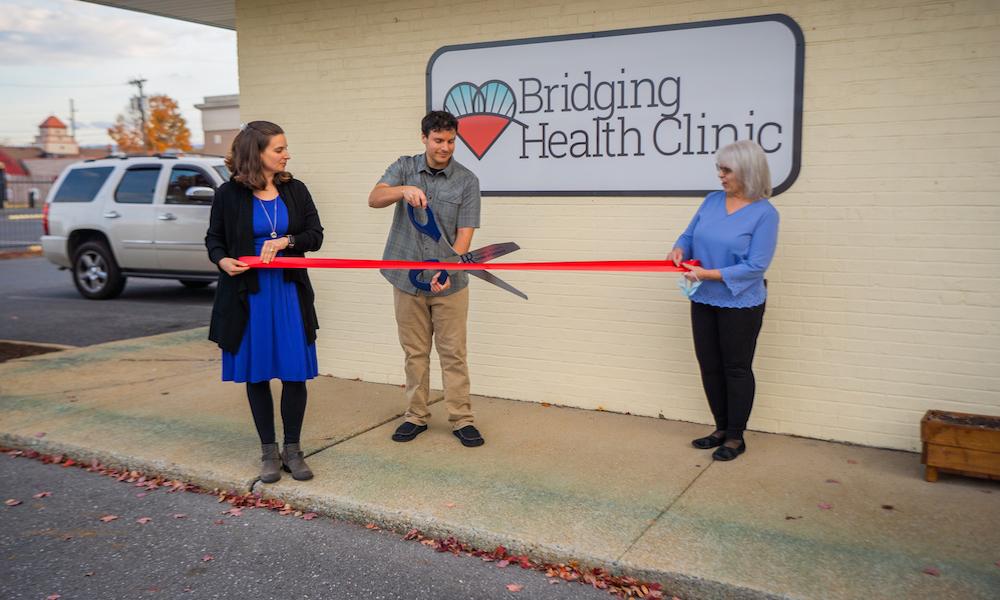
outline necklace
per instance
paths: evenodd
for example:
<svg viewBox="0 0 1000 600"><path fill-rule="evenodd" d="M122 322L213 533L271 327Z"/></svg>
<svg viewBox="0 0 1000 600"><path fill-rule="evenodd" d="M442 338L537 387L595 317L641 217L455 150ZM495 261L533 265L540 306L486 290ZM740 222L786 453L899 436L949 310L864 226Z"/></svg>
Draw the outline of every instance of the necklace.
<svg viewBox="0 0 1000 600"><path fill-rule="evenodd" d="M273 200L275 208L274 209L274 217L273 222L267 211L265 206L260 198L257 198L267 219L271 229L270 237L273 239L277 238L276 229L277 219L278 221L277 212L277 197Z"/></svg>

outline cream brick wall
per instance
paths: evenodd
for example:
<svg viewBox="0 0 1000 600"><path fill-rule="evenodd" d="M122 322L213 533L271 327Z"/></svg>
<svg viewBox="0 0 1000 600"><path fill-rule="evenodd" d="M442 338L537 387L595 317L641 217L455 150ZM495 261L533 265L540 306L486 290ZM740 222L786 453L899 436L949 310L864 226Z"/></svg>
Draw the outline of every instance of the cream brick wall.
<svg viewBox="0 0 1000 600"><path fill-rule="evenodd" d="M774 200L782 215L778 252L770 273L770 300L757 356L758 393L750 428L911 450L919 447L919 418L929 407L1000 415L1000 95L1000 4L990 0L921 1L903 0L768 2L764 0L497 2L236 0L243 120L271 119L289 133L293 173L307 182L318 202L328 239L320 256L380 258L391 212L367 208L366 195L388 164L401 154L420 152L418 123L425 110L424 73L431 53L443 45L781 13L795 18L805 33L806 47L802 171L794 187ZM503 277L530 295L529 303L474 280L470 321L470 357L474 393L709 423L690 338L687 303L678 295L673 276L510 272ZM635 259L663 257L702 199L696 198L488 198L474 245L513 240L520 244L519 260ZM321 372L388 384L402 382L402 353L397 344L389 285L374 271L313 271L318 297Z"/></svg>

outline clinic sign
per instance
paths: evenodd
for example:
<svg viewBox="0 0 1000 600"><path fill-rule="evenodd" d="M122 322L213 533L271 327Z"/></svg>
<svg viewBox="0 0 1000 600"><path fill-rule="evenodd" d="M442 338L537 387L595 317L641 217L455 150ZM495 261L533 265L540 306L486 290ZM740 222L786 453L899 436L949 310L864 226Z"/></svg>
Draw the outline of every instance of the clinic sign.
<svg viewBox="0 0 1000 600"><path fill-rule="evenodd" d="M485 195L700 195L719 188L714 168L714 152L720 147L740 139L755 139L767 152L776 194L788 188L799 174L804 48L802 31L792 19L782 14L758 17L444 47L430 58L427 77L427 108L448 110L460 120L456 158L478 174Z"/></svg>

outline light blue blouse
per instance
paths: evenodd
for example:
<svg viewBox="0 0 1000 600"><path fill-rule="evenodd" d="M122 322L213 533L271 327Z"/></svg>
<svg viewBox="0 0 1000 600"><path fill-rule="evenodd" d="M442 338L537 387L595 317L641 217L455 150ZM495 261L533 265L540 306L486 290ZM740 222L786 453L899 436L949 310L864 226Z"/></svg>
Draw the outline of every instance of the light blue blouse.
<svg viewBox="0 0 1000 600"><path fill-rule="evenodd" d="M684 260L699 259L704 269L720 269L723 281L704 281L691 296L691 301L727 308L745 308L758 306L766 301L767 293L763 278L775 252L780 214L767 199L758 200L728 215L726 211L726 198L724 190L708 194L675 246L684 250Z"/></svg>

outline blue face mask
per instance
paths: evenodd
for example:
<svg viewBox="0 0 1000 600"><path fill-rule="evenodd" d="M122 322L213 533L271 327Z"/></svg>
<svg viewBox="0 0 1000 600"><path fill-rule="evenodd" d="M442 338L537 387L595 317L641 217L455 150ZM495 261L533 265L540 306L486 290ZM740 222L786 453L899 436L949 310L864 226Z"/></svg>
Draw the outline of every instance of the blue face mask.
<svg viewBox="0 0 1000 600"><path fill-rule="evenodd" d="M690 299L703 282L701 281L690 281L682 276L677 281L678 288L679 288L686 298Z"/></svg>

